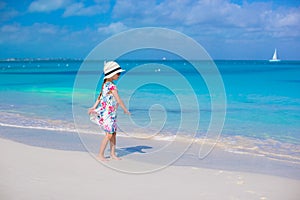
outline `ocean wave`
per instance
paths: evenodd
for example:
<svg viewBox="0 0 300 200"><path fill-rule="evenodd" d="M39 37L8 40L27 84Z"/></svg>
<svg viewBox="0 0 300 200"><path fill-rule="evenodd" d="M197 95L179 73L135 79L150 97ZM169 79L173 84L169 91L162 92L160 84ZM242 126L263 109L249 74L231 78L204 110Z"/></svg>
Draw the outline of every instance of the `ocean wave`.
<svg viewBox="0 0 300 200"><path fill-rule="evenodd" d="M251 138L243 136L226 136L224 135L219 138L206 138L203 134L197 135L197 137L178 135L171 131L162 133L158 133L154 135L151 134L152 131L147 132L138 130L132 130L131 134L124 133L121 129L118 133L118 137L135 138L133 139L150 140L173 142L173 141L200 145L209 145L216 148L219 148L225 151L236 154L248 154L254 156L262 156L270 159L300 164L300 145L269 139L264 140L256 138ZM78 133L79 137L83 134L105 134L96 126L81 127L81 130L77 129L72 121L68 121L48 119L44 119L30 116L30 117L17 113L12 113L0 112L1 115L0 120L0 126L24 129L34 129L70 133Z"/></svg>
<svg viewBox="0 0 300 200"><path fill-rule="evenodd" d="M72 132L76 132L76 129L62 128L57 127L37 126L23 125L9 124L1 123L0 121L0 126L16 128L31 129L45 130L54 131Z"/></svg>
<svg viewBox="0 0 300 200"><path fill-rule="evenodd" d="M44 130L59 131L74 132L76 131L75 127L73 123L61 120L52 119L48 119L31 116L27 116L24 114L12 112L13 113L7 112L0 112L1 117L0 118L0 126L13 127L17 128L36 129Z"/></svg>

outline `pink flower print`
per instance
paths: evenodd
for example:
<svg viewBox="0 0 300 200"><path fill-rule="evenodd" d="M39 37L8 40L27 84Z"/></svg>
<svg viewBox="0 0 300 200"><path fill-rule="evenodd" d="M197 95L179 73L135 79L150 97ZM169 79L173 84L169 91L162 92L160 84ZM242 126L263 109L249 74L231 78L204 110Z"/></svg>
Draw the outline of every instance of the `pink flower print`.
<svg viewBox="0 0 300 200"><path fill-rule="evenodd" d="M111 85L109 88L109 90L115 90L116 88L116 86L115 85Z"/></svg>
<svg viewBox="0 0 300 200"><path fill-rule="evenodd" d="M106 102L102 102L102 108L105 108L106 106Z"/></svg>
<svg viewBox="0 0 300 200"><path fill-rule="evenodd" d="M99 121L99 124L103 124L104 120L104 118L102 116Z"/></svg>
<svg viewBox="0 0 300 200"><path fill-rule="evenodd" d="M108 132L111 132L111 127L107 125L104 125L104 129Z"/></svg>
<svg viewBox="0 0 300 200"><path fill-rule="evenodd" d="M115 109L114 106L109 106L109 109L112 113Z"/></svg>
<svg viewBox="0 0 300 200"><path fill-rule="evenodd" d="M109 109L108 114L112 113L115 109L114 108L113 106L109 106L108 109Z"/></svg>

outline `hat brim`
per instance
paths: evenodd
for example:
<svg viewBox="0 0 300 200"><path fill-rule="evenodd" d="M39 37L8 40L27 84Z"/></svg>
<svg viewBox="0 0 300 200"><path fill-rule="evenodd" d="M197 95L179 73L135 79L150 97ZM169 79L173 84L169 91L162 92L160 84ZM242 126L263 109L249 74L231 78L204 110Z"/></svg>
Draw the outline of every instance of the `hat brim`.
<svg viewBox="0 0 300 200"><path fill-rule="evenodd" d="M110 74L105 76L104 79L110 78L114 76L115 74L120 73L126 71L124 69L120 69Z"/></svg>

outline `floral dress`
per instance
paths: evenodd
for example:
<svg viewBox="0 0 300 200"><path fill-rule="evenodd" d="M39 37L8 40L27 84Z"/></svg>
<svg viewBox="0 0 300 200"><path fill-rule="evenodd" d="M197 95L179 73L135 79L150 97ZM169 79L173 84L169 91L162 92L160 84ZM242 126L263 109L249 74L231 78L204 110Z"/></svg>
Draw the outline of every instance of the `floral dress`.
<svg viewBox="0 0 300 200"><path fill-rule="evenodd" d="M116 113L118 105L112 93L112 91L117 89L115 85L111 82L106 82L103 87L102 90L102 94L100 98L100 103L96 111L98 115L97 120L97 124L98 124L103 128L105 132L112 134L112 133L116 132L117 128L116 120L117 116Z"/></svg>

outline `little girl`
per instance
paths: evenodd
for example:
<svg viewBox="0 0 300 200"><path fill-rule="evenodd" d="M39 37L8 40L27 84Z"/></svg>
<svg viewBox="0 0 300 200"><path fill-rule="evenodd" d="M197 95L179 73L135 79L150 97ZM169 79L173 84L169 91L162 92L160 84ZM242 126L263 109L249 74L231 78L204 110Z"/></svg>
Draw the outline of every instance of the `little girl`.
<svg viewBox="0 0 300 200"><path fill-rule="evenodd" d="M104 68L104 72L105 76L103 82L101 92L96 101L93 107L89 108L88 113L90 114L95 113L98 115L97 122L104 130L106 134L101 144L98 157L102 161L107 161L104 155L104 152L107 145L108 141L110 141L110 154L112 159L121 160L115 153L116 141L116 134L117 126L116 122L117 114L117 109L119 104L123 110L125 114L130 114L130 113L119 96L117 90L116 85L114 85L113 81L119 79L120 73L124 71L116 62L110 61L105 64Z"/></svg>

